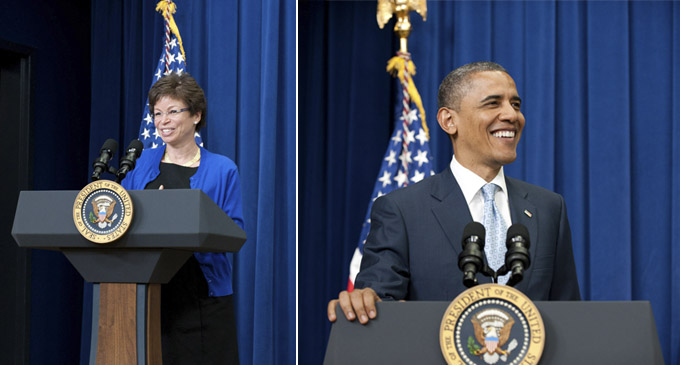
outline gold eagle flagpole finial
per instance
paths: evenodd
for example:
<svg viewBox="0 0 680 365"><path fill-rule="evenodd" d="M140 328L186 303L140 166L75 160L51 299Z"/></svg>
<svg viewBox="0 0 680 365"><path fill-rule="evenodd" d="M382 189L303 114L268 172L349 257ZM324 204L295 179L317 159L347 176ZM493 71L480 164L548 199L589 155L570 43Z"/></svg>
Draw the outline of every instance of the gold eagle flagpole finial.
<svg viewBox="0 0 680 365"><path fill-rule="evenodd" d="M396 23L393 31L398 34L400 41L400 48L395 57L391 58L388 62L387 69L393 76L397 76L401 82L409 97L416 105L420 111L422 126L429 141L429 130L426 123L425 113L421 98L416 88L411 76L415 74L415 65L411 59L407 49L407 39L411 31L411 24L409 18L410 11L414 10L422 16L426 22L427 10L426 0L378 0L376 19L381 30L385 24L391 19L393 14L396 14Z"/></svg>
<svg viewBox="0 0 680 365"><path fill-rule="evenodd" d="M424 21L426 20L427 10L426 0L378 0L377 13L377 21L380 29L383 29L385 24L391 19L394 13L397 19L394 30L399 36L400 40L400 52L407 53L407 39L411 30L411 24L409 18L410 11L415 11L422 16Z"/></svg>

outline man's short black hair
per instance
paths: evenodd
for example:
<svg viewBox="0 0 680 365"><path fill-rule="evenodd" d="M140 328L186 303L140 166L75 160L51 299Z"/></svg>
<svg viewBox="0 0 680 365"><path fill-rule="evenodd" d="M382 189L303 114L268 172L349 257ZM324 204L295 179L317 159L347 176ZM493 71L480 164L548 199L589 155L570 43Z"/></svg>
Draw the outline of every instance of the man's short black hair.
<svg viewBox="0 0 680 365"><path fill-rule="evenodd" d="M494 62L482 61L467 64L457 68L448 74L444 79L440 85L438 93L438 108L445 107L458 111L462 100L466 94L469 86L470 76L478 72L491 71L501 71L508 74L507 70L500 65Z"/></svg>

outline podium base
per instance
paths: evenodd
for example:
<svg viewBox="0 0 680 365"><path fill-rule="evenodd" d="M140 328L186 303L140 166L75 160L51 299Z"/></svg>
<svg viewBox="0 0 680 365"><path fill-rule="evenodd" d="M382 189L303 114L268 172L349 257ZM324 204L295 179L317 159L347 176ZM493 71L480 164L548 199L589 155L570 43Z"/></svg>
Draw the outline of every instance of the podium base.
<svg viewBox="0 0 680 365"><path fill-rule="evenodd" d="M158 365L162 364L162 359L160 325L160 311L161 289L160 284L107 283L93 284L92 335L90 349L90 364L139 364Z"/></svg>

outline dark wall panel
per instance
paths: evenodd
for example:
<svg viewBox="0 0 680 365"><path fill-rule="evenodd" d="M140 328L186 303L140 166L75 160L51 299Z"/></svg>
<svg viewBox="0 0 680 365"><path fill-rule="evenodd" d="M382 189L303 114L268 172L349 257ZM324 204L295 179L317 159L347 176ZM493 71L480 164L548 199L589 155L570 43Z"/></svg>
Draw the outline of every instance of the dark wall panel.
<svg viewBox="0 0 680 365"><path fill-rule="evenodd" d="M29 188L40 190L78 190L88 182L88 146L90 107L90 1L57 2L42 0L11 1L0 1L0 50L15 47L30 51L31 75L33 90L30 100L31 139L20 139L21 127L6 115L14 104L11 98L4 104L0 103L0 147L0 164L3 168L3 178L14 187L3 187L0 214L0 255L8 255L0 270L0 294L15 298L1 304L0 323L14 323L17 328L23 324L23 332L2 331L2 335L22 337L15 340L29 356L21 357L22 349L14 348L9 353L0 348L0 363L73 364L79 361L83 281L67 260L59 253L34 251L29 254L15 248L13 241L6 238L12 223L18 190ZM21 151L30 148L34 163L20 162ZM2 53L2 62L11 70L13 59L8 53ZM18 179L17 173L26 180L23 186ZM22 318L16 317L17 313L29 313ZM30 324L24 323L30 317Z"/></svg>
<svg viewBox="0 0 680 365"><path fill-rule="evenodd" d="M30 299L30 251L18 248L11 237L12 220L3 218L13 216L19 191L31 188L30 120L31 68L30 49L22 49L13 45L0 43L0 128L2 139L0 146L0 156L12 156L13 158L3 162L3 177L0 181L0 220L0 293L0 313L5 316L4 330L0 332L0 359L12 360L16 364L26 363L28 358Z"/></svg>

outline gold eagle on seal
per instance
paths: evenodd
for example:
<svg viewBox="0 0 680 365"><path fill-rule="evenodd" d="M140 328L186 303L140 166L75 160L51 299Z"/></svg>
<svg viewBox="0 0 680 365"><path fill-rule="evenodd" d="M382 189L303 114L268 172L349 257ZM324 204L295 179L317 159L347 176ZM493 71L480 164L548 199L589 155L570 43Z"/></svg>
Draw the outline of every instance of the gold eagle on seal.
<svg viewBox="0 0 680 365"><path fill-rule="evenodd" d="M109 219L113 213L116 203L117 202L108 196L102 195L92 200L92 204L94 212L96 212L96 222L102 229L106 223L110 223L113 221Z"/></svg>
<svg viewBox="0 0 680 365"><path fill-rule="evenodd" d="M480 312L471 319L473 326L476 339L479 344L484 345L480 349L478 345L470 354L482 357L487 364L495 364L499 359L506 361L509 354L517 345L517 341L513 340L505 350L501 349L509 340L512 327L515 322L505 311L498 309L488 309Z"/></svg>

